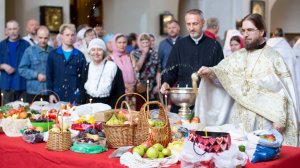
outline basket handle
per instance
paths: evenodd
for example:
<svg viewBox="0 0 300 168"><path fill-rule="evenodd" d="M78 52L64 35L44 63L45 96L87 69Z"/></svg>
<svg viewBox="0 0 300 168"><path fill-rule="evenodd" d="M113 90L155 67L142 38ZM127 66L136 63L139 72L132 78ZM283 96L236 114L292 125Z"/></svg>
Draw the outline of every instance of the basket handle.
<svg viewBox="0 0 300 168"><path fill-rule="evenodd" d="M129 124L132 125L133 121L132 111L129 104L127 103L129 102L123 101L122 100L121 107L121 111L125 105L126 106L130 115L130 120Z"/></svg>
<svg viewBox="0 0 300 168"><path fill-rule="evenodd" d="M58 99L58 103L60 100L60 99L57 93L51 90L43 90L41 91L37 94L35 95L31 103L32 104L35 100L37 97L38 96L42 94L40 93L46 92L50 92L55 95Z"/></svg>
<svg viewBox="0 0 300 168"><path fill-rule="evenodd" d="M147 107L150 105L158 105L159 107L159 116L163 117L165 119L165 123L164 127L166 126L169 121L167 115L163 106L159 101L149 101L151 102L146 102L142 107L141 109L143 110L145 115L144 116L146 120L147 121L150 117L149 111L146 110L146 106Z"/></svg>
<svg viewBox="0 0 300 168"><path fill-rule="evenodd" d="M119 103L119 102L123 97L131 95L135 95L141 97L146 103L147 101L141 94L135 93L131 92L133 93L126 93L120 96L116 102L115 107L116 110L117 108L117 107Z"/></svg>
<svg viewBox="0 0 300 168"><path fill-rule="evenodd" d="M59 123L59 127L61 124L61 133L63 133L64 123L64 118L62 117L64 117L62 114L61 119L61 123ZM57 123L59 115L61 111L60 108L57 112L57 116L55 120L55 125ZM48 120L48 129L49 127L49 118ZM60 122L60 121L59 120L59 122Z"/></svg>

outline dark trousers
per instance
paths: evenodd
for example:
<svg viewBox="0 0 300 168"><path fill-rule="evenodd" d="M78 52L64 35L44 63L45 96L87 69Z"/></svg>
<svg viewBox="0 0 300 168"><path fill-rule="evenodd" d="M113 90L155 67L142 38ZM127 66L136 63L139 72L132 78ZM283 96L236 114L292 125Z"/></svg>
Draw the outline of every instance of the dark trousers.
<svg viewBox="0 0 300 168"><path fill-rule="evenodd" d="M25 103L26 101L26 93L23 91L6 90L2 90L3 96L3 105L7 104L7 103L19 100L19 102L22 98Z"/></svg>
<svg viewBox="0 0 300 168"><path fill-rule="evenodd" d="M27 102L31 104L32 103L35 101L40 101L42 97L43 101L48 101L49 99L49 95L36 95L27 93L26 96L26 98Z"/></svg>

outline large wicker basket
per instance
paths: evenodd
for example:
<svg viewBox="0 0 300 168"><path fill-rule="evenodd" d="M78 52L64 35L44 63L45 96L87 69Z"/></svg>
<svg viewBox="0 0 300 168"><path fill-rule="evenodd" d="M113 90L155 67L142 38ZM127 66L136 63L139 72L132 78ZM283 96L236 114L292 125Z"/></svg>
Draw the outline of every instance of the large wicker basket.
<svg viewBox="0 0 300 168"><path fill-rule="evenodd" d="M138 111L131 110L130 106L127 101L123 101L120 106L122 111L122 109L126 106L131 116L130 119L130 124L124 125L115 125L111 126L104 124L103 123L103 127L107 140L108 147L113 148L118 148L122 146L126 146L131 145L135 146L140 144L145 141L145 136L143 136L143 133L147 131L142 129L140 120L143 115L143 114ZM127 93L119 97L116 103L115 108L113 111L114 114L116 114L121 110L117 108L119 103L123 97L131 95L140 96L146 103L146 99L141 95L137 93ZM138 119L137 123L134 123L133 119Z"/></svg>
<svg viewBox="0 0 300 168"><path fill-rule="evenodd" d="M129 146L134 144L134 139L135 129L137 126L137 124L133 122L133 113L129 106L129 104L125 101L124 100L121 104L121 110L125 104L126 105L131 116L130 119L129 124L115 125L111 125L103 124L103 128L106 136L107 142L108 147L113 148L118 148L124 146ZM116 113L119 111L117 110L114 112Z"/></svg>
<svg viewBox="0 0 300 168"><path fill-rule="evenodd" d="M153 144L158 143L162 144L165 147L167 147L170 142L172 141L172 137L171 132L169 120L166 112L163 106L160 102L156 101L150 101L152 102L147 102L143 105L141 109L141 113L144 114L141 121L141 126L143 130L151 130L152 142ZM159 114L157 119L162 120L165 124L164 126L160 127L151 127L148 123L148 119L150 119L149 107L148 106L151 105L158 105L159 107ZM146 136L143 134L146 138L148 138L146 134Z"/></svg>

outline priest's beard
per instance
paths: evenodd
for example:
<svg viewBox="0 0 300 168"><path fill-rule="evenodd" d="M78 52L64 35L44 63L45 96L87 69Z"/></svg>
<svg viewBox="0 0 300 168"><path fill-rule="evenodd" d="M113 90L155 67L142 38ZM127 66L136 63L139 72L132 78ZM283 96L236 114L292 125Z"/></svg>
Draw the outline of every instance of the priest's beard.
<svg viewBox="0 0 300 168"><path fill-rule="evenodd" d="M261 42L260 38L256 38L258 39L255 39L251 42L247 42L249 41L245 40L245 49L249 51L251 51L255 49L259 46Z"/></svg>

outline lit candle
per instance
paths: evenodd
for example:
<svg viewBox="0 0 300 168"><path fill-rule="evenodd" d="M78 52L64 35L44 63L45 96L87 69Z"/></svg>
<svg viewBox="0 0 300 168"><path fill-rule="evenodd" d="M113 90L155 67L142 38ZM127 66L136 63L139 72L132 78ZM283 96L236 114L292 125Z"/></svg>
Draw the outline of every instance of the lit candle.
<svg viewBox="0 0 300 168"><path fill-rule="evenodd" d="M40 98L40 101L43 102L43 98Z"/></svg>
<svg viewBox="0 0 300 168"><path fill-rule="evenodd" d="M149 101L149 80L147 80L147 101Z"/></svg>
<svg viewBox="0 0 300 168"><path fill-rule="evenodd" d="M147 80L147 102L149 102L149 80ZM149 105L147 105L147 111L149 111Z"/></svg>
<svg viewBox="0 0 300 168"><path fill-rule="evenodd" d="M165 111L167 111L168 103L167 99L167 95L165 95Z"/></svg>
<svg viewBox="0 0 300 168"><path fill-rule="evenodd" d="M1 93L1 106L3 106L3 93Z"/></svg>
<svg viewBox="0 0 300 168"><path fill-rule="evenodd" d="M23 102L23 98L21 98L21 102Z"/></svg>
<svg viewBox="0 0 300 168"><path fill-rule="evenodd" d="M92 110L93 112L92 103L92 99L91 98L89 99L90 103L90 107L91 111L90 112L90 116L92 116Z"/></svg>

